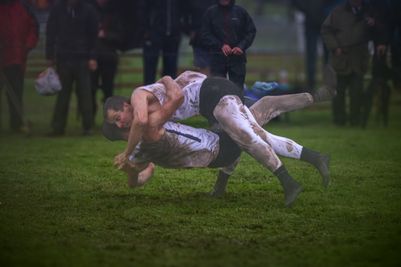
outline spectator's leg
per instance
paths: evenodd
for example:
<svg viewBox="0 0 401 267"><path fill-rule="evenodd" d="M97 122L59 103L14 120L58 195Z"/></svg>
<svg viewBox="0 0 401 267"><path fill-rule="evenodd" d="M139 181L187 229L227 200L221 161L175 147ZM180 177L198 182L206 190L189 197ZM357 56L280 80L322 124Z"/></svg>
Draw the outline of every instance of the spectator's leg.
<svg viewBox="0 0 401 267"><path fill-rule="evenodd" d="M305 26L305 31L306 53L306 72L307 82L309 89L309 90L313 90L315 88L316 80L315 82L316 72L317 50L317 44L319 36L319 30L312 27Z"/></svg>
<svg viewBox="0 0 401 267"><path fill-rule="evenodd" d="M363 96L361 106L361 124L364 129L367 125L370 115L372 107L373 100L377 87L379 84L377 78L373 77L366 89L363 93Z"/></svg>
<svg viewBox="0 0 401 267"><path fill-rule="evenodd" d="M163 76L168 75L172 77L173 79L176 78L178 69L178 53L181 40L181 36L173 36L168 38L166 37L163 43Z"/></svg>
<svg viewBox="0 0 401 267"><path fill-rule="evenodd" d="M156 80L156 75L158 62L160 47L159 41L157 42L153 42L145 43L143 50L143 54L144 74L144 84L150 84L155 82Z"/></svg>
<svg viewBox="0 0 401 267"><path fill-rule="evenodd" d="M93 106L90 87L90 71L86 60L82 60L77 63L76 70L77 81L77 85L76 89L77 91L78 105L82 115L83 133L85 134L89 134L93 126Z"/></svg>
<svg viewBox="0 0 401 267"><path fill-rule="evenodd" d="M246 64L245 60L243 61L235 62L235 63L229 66L228 72L229 80L230 80L236 84L241 90L242 93L243 91L246 73Z"/></svg>
<svg viewBox="0 0 401 267"><path fill-rule="evenodd" d="M345 107L346 99L346 89L348 85L348 77L344 75L339 75L337 76L338 84L337 91L337 95L333 98L332 103L332 110L333 122L337 125L338 125L342 126L346 124L346 105Z"/></svg>
<svg viewBox="0 0 401 267"><path fill-rule="evenodd" d="M329 64L329 54L330 54L329 50L323 41L321 37L320 36L320 40L322 40L322 43L321 41L323 48L323 64L325 65Z"/></svg>
<svg viewBox="0 0 401 267"><path fill-rule="evenodd" d="M361 111L361 101L363 94L363 75L361 74L353 73L352 76L350 87L350 124L353 126L358 126L360 125Z"/></svg>
<svg viewBox="0 0 401 267"><path fill-rule="evenodd" d="M10 128L14 131L19 131L23 124L23 91L24 81L23 70L21 65L10 65L3 69L5 77L8 81L6 81L5 86L9 86L8 90L12 90L11 95L6 89L10 116Z"/></svg>
<svg viewBox="0 0 401 267"><path fill-rule="evenodd" d="M401 90L401 36L398 34L394 34L393 41L392 39L391 46L391 59L392 73L392 77L393 85L396 90Z"/></svg>
<svg viewBox="0 0 401 267"><path fill-rule="evenodd" d="M216 54L211 54L211 59L210 57L211 63L210 69L211 75L211 76L215 76L219 77L228 78L227 75L228 70L227 65L227 59L224 55Z"/></svg>
<svg viewBox="0 0 401 267"><path fill-rule="evenodd" d="M391 90L387 83L388 82L383 81L382 87L380 88L382 91L381 96L382 106L382 110L381 110L383 118L383 124L386 128L388 126L388 122L389 104L390 100Z"/></svg>
<svg viewBox="0 0 401 267"><path fill-rule="evenodd" d="M70 100L73 82L74 80L73 70L75 66L71 63L65 63L57 65L57 72L61 81L62 89L57 95L57 97L53 115L52 123L51 123L53 130L53 134L58 135L64 134L65 129L67 122L69 107Z"/></svg>
<svg viewBox="0 0 401 267"><path fill-rule="evenodd" d="M118 63L118 58L116 54L116 57L105 60L100 70L101 75L102 79L102 85L103 97L102 102L103 102L109 97L113 96L114 94L114 84L115 76L117 71Z"/></svg>
<svg viewBox="0 0 401 267"><path fill-rule="evenodd" d="M93 114L96 114L97 112L98 107L97 102L97 92L100 86L101 85L99 80L103 78L101 74L102 69L103 67L103 63L101 59L98 59L97 62L98 64L98 68L90 73L91 79L91 88L92 100L93 106L92 104L93 110Z"/></svg>

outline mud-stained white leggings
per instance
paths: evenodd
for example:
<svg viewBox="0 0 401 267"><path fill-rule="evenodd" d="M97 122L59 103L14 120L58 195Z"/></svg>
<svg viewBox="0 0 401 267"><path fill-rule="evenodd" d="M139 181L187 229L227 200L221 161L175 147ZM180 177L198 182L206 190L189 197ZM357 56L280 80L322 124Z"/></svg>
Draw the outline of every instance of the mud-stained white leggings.
<svg viewBox="0 0 401 267"><path fill-rule="evenodd" d="M275 96L266 96L260 99L249 108L258 124L262 126L266 124L272 119L286 112L288 112L301 109L311 105L314 103L312 95L308 93L300 93L298 94L294 94Z"/></svg>
<svg viewBox="0 0 401 267"><path fill-rule="evenodd" d="M244 105L237 96L230 95L223 97L215 108L213 114L218 121L222 129L244 150L264 166L273 172L283 165L277 154L288 157L299 159L302 151L302 146L290 139L274 135L269 133L260 126L266 123L274 117L288 110L299 109L310 104L309 94L297 94L303 99L295 104L288 96L280 98L281 102L286 104L281 106L286 108L273 107L269 109L269 103L271 103L270 98L262 99L263 101L252 106L253 112ZM257 115L258 120L256 120L253 114Z"/></svg>

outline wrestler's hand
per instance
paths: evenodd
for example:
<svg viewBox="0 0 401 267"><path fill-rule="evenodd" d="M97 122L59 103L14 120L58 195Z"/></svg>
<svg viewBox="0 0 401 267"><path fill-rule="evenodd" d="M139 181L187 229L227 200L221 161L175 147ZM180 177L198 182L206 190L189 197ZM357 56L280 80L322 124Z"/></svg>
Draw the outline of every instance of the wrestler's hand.
<svg viewBox="0 0 401 267"><path fill-rule="evenodd" d="M232 50L230 46L226 44L224 44L221 49L224 55L227 56L231 54L232 52Z"/></svg>
<svg viewBox="0 0 401 267"><path fill-rule="evenodd" d="M122 170L129 165L128 157L126 153L124 152L119 154L114 158L114 167L115 165L118 169Z"/></svg>
<svg viewBox="0 0 401 267"><path fill-rule="evenodd" d="M173 80L171 76L165 76L161 78L161 83L165 85L166 89L166 96L171 99L175 99L181 97L182 95L182 90L178 84L175 80Z"/></svg>
<svg viewBox="0 0 401 267"><path fill-rule="evenodd" d="M242 55L243 54L243 50L242 49L238 47L234 47L232 50L232 54L237 55Z"/></svg>
<svg viewBox="0 0 401 267"><path fill-rule="evenodd" d="M171 76L166 75L162 77L158 82L162 83L164 84L172 81L173 80Z"/></svg>

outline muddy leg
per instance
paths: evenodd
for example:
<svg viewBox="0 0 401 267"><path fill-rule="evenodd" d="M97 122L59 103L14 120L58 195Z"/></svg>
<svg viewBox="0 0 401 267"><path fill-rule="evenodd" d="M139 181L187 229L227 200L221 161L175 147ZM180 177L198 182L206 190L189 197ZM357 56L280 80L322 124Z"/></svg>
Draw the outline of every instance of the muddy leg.
<svg viewBox="0 0 401 267"><path fill-rule="evenodd" d="M230 165L223 168L220 168L214 187L211 193L210 192L211 196L216 197L221 197L225 193L229 177L234 171L240 160L240 158L238 158L235 162Z"/></svg>
<svg viewBox="0 0 401 267"><path fill-rule="evenodd" d="M258 124L262 126L266 124L272 119L278 116L283 113L301 109L314 104L312 95L308 93L299 93L301 94L296 94L276 96L266 96L262 98L249 108Z"/></svg>
<svg viewBox="0 0 401 267"><path fill-rule="evenodd" d="M216 107L213 114L220 124L222 128L240 147L254 158L265 167L274 173L278 178L283 187L285 196L285 205L290 206L302 190L302 188L288 173L273 149L265 140L267 140L267 132L262 128L258 124L253 117L249 109L243 105L238 97L230 95L222 98Z"/></svg>
<svg viewBox="0 0 401 267"><path fill-rule="evenodd" d="M309 163L315 167L319 172L322 178L322 184L326 189L330 182L329 165L330 157L302 146L290 139L283 137L277 136L267 132L267 141L278 155L301 160Z"/></svg>

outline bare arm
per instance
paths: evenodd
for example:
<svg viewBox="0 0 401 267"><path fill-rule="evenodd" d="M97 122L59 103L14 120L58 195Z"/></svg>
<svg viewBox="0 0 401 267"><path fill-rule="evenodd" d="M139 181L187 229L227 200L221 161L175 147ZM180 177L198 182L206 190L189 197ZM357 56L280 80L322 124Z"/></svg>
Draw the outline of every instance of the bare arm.
<svg viewBox="0 0 401 267"><path fill-rule="evenodd" d="M148 123L148 100L149 95L146 91L142 90L135 90L131 97L131 102L133 109L133 119L128 136L128 141L125 151L115 157L115 165L121 169L127 162L128 156L131 155L135 148L141 140Z"/></svg>
<svg viewBox="0 0 401 267"><path fill-rule="evenodd" d="M157 110L149 115L149 126L151 127L162 128L163 124L168 121L177 109L177 108L181 106L184 100L184 96L181 88L176 81L169 76L165 76L159 81L164 85L166 89L166 95L167 97L165 102L158 111Z"/></svg>

